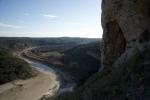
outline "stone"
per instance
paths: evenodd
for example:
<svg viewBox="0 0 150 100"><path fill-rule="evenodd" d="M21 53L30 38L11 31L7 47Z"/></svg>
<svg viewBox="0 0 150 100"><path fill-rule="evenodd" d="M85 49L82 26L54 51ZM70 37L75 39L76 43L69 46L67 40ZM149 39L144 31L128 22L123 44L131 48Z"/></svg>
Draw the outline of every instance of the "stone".
<svg viewBox="0 0 150 100"><path fill-rule="evenodd" d="M128 61L126 58L127 55L128 59L133 56L134 52L139 51L138 53L140 53L144 51L146 49L150 47L150 0L103 0L102 3L102 17L103 37L103 41L102 60L102 66L110 66L114 65L114 66L118 65L119 66L120 64ZM135 48L137 49L132 49ZM125 59L126 59L126 60L122 60Z"/></svg>

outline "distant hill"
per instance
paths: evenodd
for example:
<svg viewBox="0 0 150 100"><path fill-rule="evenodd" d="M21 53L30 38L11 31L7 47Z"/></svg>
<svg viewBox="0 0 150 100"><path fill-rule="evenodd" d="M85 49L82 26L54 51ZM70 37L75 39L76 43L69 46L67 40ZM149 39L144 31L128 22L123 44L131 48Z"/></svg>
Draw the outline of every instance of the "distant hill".
<svg viewBox="0 0 150 100"><path fill-rule="evenodd" d="M77 77L77 79L81 82L85 81L85 79L86 79L91 75L99 70L100 66L100 43L98 40L97 42L93 42L85 44L80 45L69 50L63 52L65 56L62 58L62 62L64 63L65 68L68 67L67 69L69 69L69 70L73 76Z"/></svg>
<svg viewBox="0 0 150 100"><path fill-rule="evenodd" d="M90 38L78 38L68 37L52 38L36 38L20 37L0 37L0 45L3 45L9 47L7 48L16 49L21 49L25 47L34 46L40 45L38 46L45 45L49 45L64 44L83 44L92 42L96 41L100 41L99 40L97 37L96 39Z"/></svg>

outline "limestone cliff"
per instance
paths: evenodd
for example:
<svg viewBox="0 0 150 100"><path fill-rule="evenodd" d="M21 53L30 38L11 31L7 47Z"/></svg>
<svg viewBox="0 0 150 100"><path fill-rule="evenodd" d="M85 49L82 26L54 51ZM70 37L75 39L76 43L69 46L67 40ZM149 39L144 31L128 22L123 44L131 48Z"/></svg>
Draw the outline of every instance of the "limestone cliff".
<svg viewBox="0 0 150 100"><path fill-rule="evenodd" d="M55 100L150 100L150 66L150 10L150 0L102 0L102 16L103 38L103 46L102 44L103 49L101 50L102 54L102 64L104 69L90 77L81 87L69 94L62 96L58 96Z"/></svg>
<svg viewBox="0 0 150 100"><path fill-rule="evenodd" d="M103 37L103 45L102 60L103 66L120 66L124 64L129 62L139 54L145 50L150 47L150 0L103 0L102 5L102 17Z"/></svg>

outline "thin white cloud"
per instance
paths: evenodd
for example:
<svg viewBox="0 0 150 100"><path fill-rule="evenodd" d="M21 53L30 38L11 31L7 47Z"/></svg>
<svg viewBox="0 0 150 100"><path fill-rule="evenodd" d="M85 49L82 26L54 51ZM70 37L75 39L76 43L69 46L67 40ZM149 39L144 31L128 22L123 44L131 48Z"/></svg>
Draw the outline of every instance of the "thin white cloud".
<svg viewBox="0 0 150 100"><path fill-rule="evenodd" d="M4 23L0 22L0 27L5 28L15 28L13 29L23 28L21 26L9 24Z"/></svg>
<svg viewBox="0 0 150 100"><path fill-rule="evenodd" d="M48 14L44 14L43 16L45 17L52 18L57 18L59 16Z"/></svg>

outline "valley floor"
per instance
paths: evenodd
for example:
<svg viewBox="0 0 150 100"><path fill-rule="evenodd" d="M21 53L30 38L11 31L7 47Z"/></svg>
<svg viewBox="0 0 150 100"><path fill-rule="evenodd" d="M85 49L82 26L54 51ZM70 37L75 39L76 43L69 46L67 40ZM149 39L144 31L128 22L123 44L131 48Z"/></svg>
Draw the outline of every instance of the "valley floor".
<svg viewBox="0 0 150 100"><path fill-rule="evenodd" d="M37 76L26 80L18 80L11 82L5 84L0 86L0 100L36 100L40 99L43 95L51 95L55 94L55 93L59 88L59 81L57 81L57 76L55 75L56 74L45 70L43 70L39 68L37 68L38 72Z"/></svg>

